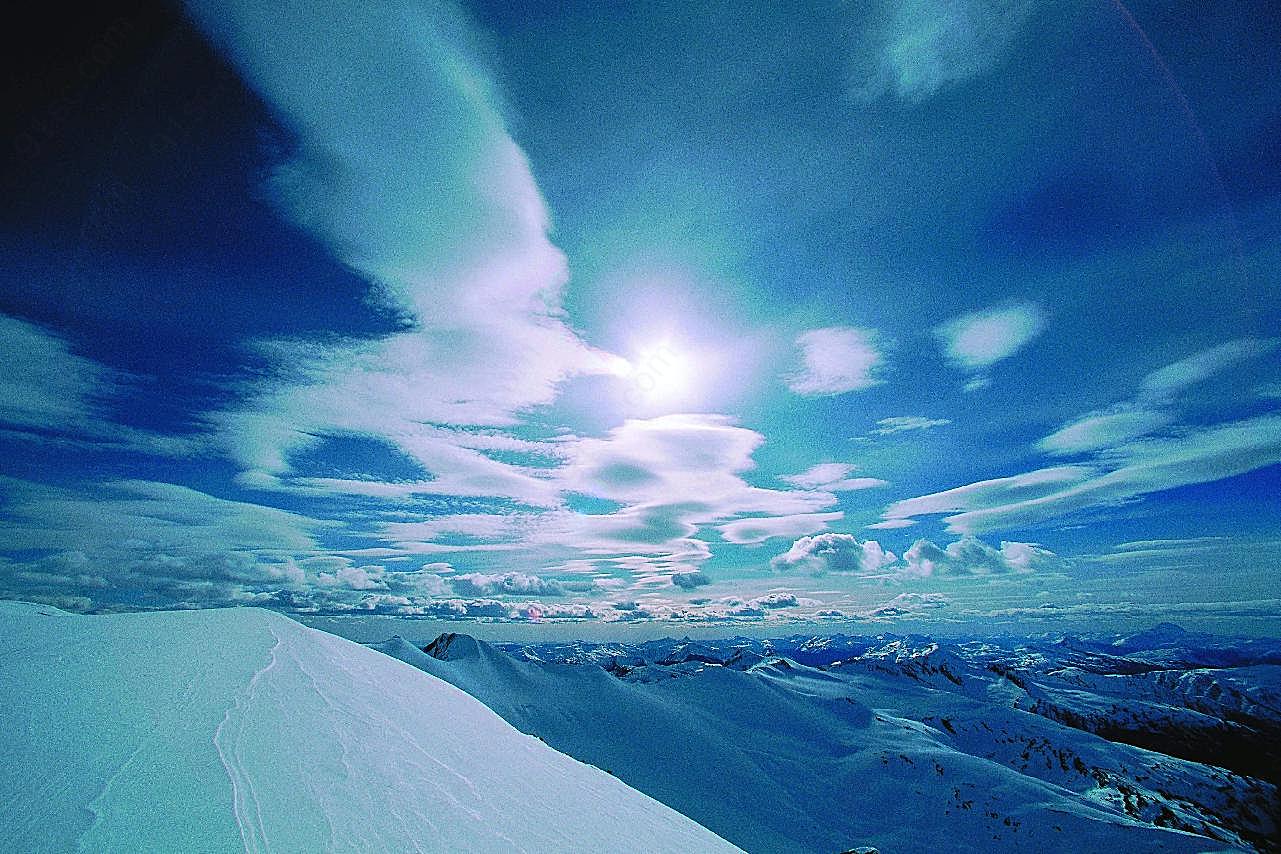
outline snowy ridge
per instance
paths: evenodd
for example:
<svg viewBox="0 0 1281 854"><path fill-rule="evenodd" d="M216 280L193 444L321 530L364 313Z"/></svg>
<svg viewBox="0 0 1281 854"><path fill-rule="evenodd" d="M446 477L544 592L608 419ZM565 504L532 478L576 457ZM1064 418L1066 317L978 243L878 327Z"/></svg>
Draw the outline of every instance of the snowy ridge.
<svg viewBox="0 0 1281 854"><path fill-rule="evenodd" d="M6 605L0 609L0 634L6 641L0 668L0 725L7 736L0 741L0 835L7 850L28 852L267 851L731 851L736 849L692 821L607 775L519 733L471 697L394 659L262 610L244 609L95 616L61 615L46 609Z"/></svg>

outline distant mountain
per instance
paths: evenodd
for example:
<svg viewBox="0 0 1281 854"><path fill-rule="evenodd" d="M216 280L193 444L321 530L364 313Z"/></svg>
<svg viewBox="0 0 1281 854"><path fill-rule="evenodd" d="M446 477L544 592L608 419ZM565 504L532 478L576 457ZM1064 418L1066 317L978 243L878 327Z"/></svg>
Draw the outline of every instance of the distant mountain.
<svg viewBox="0 0 1281 854"><path fill-rule="evenodd" d="M1277 851L1278 793L1270 774L1281 737L1281 667L1269 664L1281 643L1211 638L1166 625L1129 637L936 640L921 636L793 636L778 639L664 640L633 644L504 644L501 649L458 635L442 636L426 650L385 645L381 648L468 691L512 723L564 752L605 769L752 852L836 852L871 846L887 851ZM1186 666L1209 655L1241 665L1216 669Z"/></svg>
<svg viewBox="0 0 1281 854"><path fill-rule="evenodd" d="M692 821L598 770L561 754L516 730L464 692L372 650L262 610L236 609L78 617L41 606L0 602L0 733L0 848L9 851L163 852L480 851L737 851ZM389 652L436 661L402 640L386 645Z"/></svg>

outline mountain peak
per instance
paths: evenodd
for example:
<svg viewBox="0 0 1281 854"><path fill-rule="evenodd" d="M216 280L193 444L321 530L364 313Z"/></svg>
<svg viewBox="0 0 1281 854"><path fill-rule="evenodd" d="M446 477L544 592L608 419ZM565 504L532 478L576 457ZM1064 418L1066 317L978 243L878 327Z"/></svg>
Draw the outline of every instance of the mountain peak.
<svg viewBox="0 0 1281 854"><path fill-rule="evenodd" d="M424 648L424 652L437 659L445 661L456 660L462 660L479 657L486 645L472 636L462 633L447 632L442 634Z"/></svg>

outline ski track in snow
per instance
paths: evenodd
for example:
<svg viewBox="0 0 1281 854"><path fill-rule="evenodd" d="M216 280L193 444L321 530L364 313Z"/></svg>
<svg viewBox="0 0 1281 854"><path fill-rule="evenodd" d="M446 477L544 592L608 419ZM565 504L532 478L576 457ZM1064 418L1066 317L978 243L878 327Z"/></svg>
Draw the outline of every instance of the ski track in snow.
<svg viewBox="0 0 1281 854"><path fill-rule="evenodd" d="M238 691L214 733L213 742L231 785L233 813L246 854L272 851L265 816L255 788L253 768L245 762L244 734L253 724L255 711L268 701L273 682L287 671L296 671L313 687L314 695L334 714L353 717L352 712L335 698L336 691L319 683L290 639L268 626L274 640L267 663L257 670L242 689ZM411 752L399 758L406 764L404 784L433 790L436 795L504 842L513 853L529 851L519 841L490 826L484 810L488 802L473 780L460 770L436 756L412 733L374 706L364 706L357 720L370 730L389 734L391 740L401 743ZM427 826L438 841L446 836L426 812L416 807L408 816L394 806L388 805L402 826ZM336 727L333 734L340 749L339 760L346 780L358 779L361 775L353 763L351 748ZM352 669L337 655L326 661L349 678L344 684L349 689L368 678ZM327 811L320 810L327 826L331 850L340 844ZM456 782L463 791L457 793L448 781ZM412 850L425 851L416 840ZM309 787L313 797L322 800L319 793ZM143 748L141 743L126 764Z"/></svg>
<svg viewBox="0 0 1281 854"><path fill-rule="evenodd" d="M240 736L243 732L245 721L255 699L260 681L279 664L277 653L283 641L268 623L267 628L274 639L268 663L255 672L243 690L238 692L232 705L228 707L223 719L215 731L213 742L231 783L233 812L245 851L250 854L261 851L269 851L260 805L255 794L251 777L245 768L241 751ZM228 749L224 749L223 736L235 717L236 728ZM244 803L246 797L252 804L255 816L251 822L247 817Z"/></svg>

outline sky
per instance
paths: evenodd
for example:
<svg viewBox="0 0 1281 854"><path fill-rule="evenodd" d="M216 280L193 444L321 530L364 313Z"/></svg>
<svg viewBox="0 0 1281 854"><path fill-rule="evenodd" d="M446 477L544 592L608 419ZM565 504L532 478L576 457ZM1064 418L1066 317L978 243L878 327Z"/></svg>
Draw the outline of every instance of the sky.
<svg viewBox="0 0 1281 854"><path fill-rule="evenodd" d="M1175 619L1233 627L1281 615L1281 286L1281 10L1272 2L921 0L890 2L488 2L190 0L48 16L7 34L0 263L0 594L87 612L257 604L335 626L345 618L408 618L599 634L631 625L757 631L786 626L1095 625Z"/></svg>

